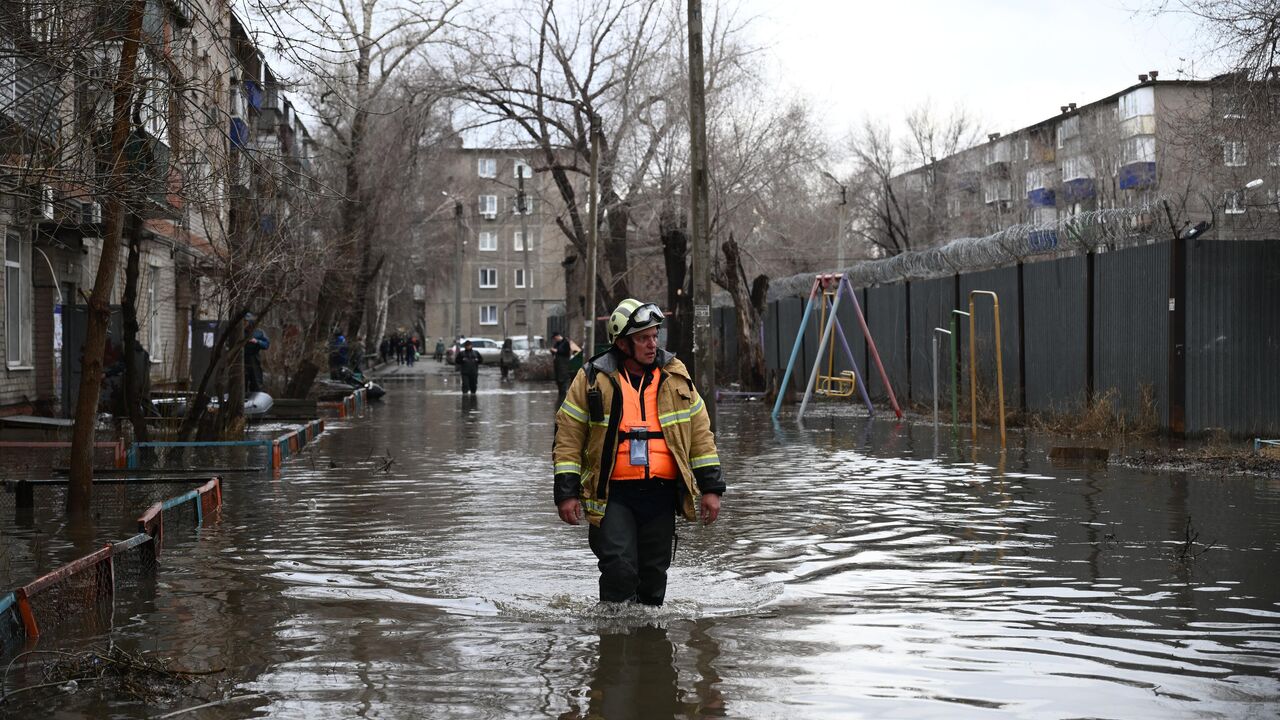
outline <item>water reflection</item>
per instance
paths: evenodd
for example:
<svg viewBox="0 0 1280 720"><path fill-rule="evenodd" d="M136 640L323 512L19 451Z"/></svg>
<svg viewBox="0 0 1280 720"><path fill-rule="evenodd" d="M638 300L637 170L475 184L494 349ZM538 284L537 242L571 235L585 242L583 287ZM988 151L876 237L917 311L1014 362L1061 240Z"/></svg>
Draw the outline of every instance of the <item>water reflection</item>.
<svg viewBox="0 0 1280 720"><path fill-rule="evenodd" d="M651 625L632 627L601 628L593 654L595 660L584 708L577 703L569 710L559 715L560 720L585 720L592 718L615 720L658 720L663 718L728 716L729 712L719 686L721 678L714 664L720 653L718 645L704 626L695 623L686 644L692 655L695 672L687 690L683 689L677 665L677 649L670 639L667 628Z"/></svg>

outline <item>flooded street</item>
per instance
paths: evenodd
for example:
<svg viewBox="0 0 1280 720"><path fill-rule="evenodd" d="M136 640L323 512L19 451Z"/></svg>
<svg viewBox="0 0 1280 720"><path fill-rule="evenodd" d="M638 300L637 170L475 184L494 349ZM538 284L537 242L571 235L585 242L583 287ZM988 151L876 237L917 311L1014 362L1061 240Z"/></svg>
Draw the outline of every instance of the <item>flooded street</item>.
<svg viewBox="0 0 1280 720"><path fill-rule="evenodd" d="M584 529L560 524L551 501L552 384L500 383L496 371L484 371L475 401L459 397L456 376L429 363L381 379L389 394L362 419L337 422L276 480L254 474L226 479L221 523L165 547L153 596L118 604L111 636L121 645L162 655L191 670L227 668L218 689L266 695L183 717L354 718L749 718L1008 717L1213 718L1275 717L1280 697L1280 484L1273 481L1050 466L1042 445L971 455L966 443L935 458L933 428L813 414L802 430L790 419L775 427L760 403L722 403L717 436L729 489L720 521L709 529L683 523L665 607L628 616L602 616L595 608L597 574ZM45 708L51 717L154 717L170 710L101 701L85 692L58 696ZM1189 524L1211 548L1195 559L1178 559Z"/></svg>

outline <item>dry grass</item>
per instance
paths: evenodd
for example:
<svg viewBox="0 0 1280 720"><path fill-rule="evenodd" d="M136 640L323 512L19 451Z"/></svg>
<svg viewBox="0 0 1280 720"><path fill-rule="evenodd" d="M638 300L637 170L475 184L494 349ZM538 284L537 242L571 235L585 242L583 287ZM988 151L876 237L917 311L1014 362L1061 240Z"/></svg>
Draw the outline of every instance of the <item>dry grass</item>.
<svg viewBox="0 0 1280 720"><path fill-rule="evenodd" d="M1157 433L1160 425L1153 389L1149 384L1140 387L1139 410L1135 413L1128 413L1119 407L1117 391L1113 388L1095 396L1092 401L1084 410L1075 412L1054 412L1032 415L1029 426L1038 431L1068 436L1107 437L1149 436Z"/></svg>

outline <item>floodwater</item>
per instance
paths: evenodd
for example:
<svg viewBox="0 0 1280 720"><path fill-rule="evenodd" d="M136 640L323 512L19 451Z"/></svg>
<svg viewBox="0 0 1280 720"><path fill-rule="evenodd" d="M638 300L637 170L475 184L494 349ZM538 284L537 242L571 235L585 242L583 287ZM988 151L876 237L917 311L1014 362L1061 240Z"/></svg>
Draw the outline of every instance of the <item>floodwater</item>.
<svg viewBox="0 0 1280 720"><path fill-rule="evenodd" d="M949 718L965 717L1274 718L1280 705L1280 484L1272 480L1051 466L1042 446L975 453L942 437L938 456L932 427L815 413L802 429L792 419L775 426L759 403L721 404L718 439L729 487L720 521L710 528L682 524L666 607L616 616L595 609L596 572L583 529L560 524L550 501L553 392L549 384L502 383L486 371L475 402L459 397L455 377L430 363L383 380L390 394L363 419L337 423L278 479L250 475L226 480L222 521L189 541L168 540L153 596L121 604L110 639L190 669L225 669L206 700L228 693L261 695L182 717L367 718ZM82 691L42 701L36 716L151 718L184 706L147 707ZM1195 559L1179 558L1189 525L1199 536Z"/></svg>

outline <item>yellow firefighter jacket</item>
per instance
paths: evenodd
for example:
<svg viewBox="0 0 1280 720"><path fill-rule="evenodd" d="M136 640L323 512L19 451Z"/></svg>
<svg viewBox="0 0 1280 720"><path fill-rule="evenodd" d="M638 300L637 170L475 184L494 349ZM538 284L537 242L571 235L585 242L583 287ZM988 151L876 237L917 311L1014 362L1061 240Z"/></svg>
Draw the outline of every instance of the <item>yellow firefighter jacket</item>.
<svg viewBox="0 0 1280 720"><path fill-rule="evenodd" d="M609 485L607 481L617 456L623 402L619 384L623 357L620 352L611 349L592 359L577 373L556 416L556 431L553 455L555 476L554 499L557 504L568 498L579 497L590 523L598 525L605 512ZM686 366L671 353L659 348L657 360L659 370L657 412L665 441L678 466L682 482L681 511L688 520L696 520L697 501L701 493L723 493L726 489L706 407L695 387Z"/></svg>

